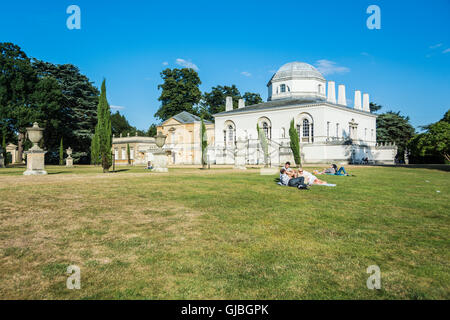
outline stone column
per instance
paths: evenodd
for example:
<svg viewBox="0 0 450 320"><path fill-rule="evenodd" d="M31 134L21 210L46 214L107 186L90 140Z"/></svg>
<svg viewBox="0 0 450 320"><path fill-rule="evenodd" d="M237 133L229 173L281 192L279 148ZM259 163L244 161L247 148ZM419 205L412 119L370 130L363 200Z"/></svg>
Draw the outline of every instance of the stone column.
<svg viewBox="0 0 450 320"><path fill-rule="evenodd" d="M244 141L240 136L236 143L235 155L234 160L234 169L246 170L246 160L245 156L246 152L246 141Z"/></svg>
<svg viewBox="0 0 450 320"><path fill-rule="evenodd" d="M38 146L38 142L42 139L43 135L43 129L39 127L36 121L31 128L27 128L28 136L29 140L33 143L33 147L29 150L25 152L27 156L27 170L22 174L27 175L46 175L47 173L45 170L45 155L46 151L43 150Z"/></svg>

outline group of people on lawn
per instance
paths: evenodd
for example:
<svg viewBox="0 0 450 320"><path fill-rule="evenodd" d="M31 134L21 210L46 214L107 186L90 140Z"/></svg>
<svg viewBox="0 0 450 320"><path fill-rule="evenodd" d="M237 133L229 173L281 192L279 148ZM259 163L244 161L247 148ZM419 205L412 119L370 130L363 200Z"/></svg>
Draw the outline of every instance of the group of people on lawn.
<svg viewBox="0 0 450 320"><path fill-rule="evenodd" d="M284 166L280 171L280 184L287 186L296 187L299 189L308 189L308 186L315 185L330 185L325 181L318 179L316 176L300 167L297 171L291 168L290 162L286 162ZM322 174L337 175L348 175L344 167L338 169L336 165L332 164L329 168L327 168L320 172L315 170L314 173L318 175Z"/></svg>

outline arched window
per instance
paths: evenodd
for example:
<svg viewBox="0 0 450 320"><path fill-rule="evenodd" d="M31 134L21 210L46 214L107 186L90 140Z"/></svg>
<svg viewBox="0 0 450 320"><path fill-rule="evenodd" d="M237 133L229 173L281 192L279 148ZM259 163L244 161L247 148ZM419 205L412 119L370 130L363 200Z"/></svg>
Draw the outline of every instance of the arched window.
<svg viewBox="0 0 450 320"><path fill-rule="evenodd" d="M322 86L320 83L318 86L318 93L320 94L322 91Z"/></svg>
<svg viewBox="0 0 450 320"><path fill-rule="evenodd" d="M234 143L234 129L232 125L229 125L228 128L228 144L230 144Z"/></svg>
<svg viewBox="0 0 450 320"><path fill-rule="evenodd" d="M286 92L286 85L285 84L281 84L280 87L280 92L282 93Z"/></svg>
<svg viewBox="0 0 450 320"><path fill-rule="evenodd" d="M302 125L303 123L303 137L309 137L310 133L309 132L309 127L310 127L308 119L304 119Z"/></svg>
<svg viewBox="0 0 450 320"><path fill-rule="evenodd" d="M263 122L263 129L265 136L269 139L270 139L269 130L269 124L268 126L267 122Z"/></svg>

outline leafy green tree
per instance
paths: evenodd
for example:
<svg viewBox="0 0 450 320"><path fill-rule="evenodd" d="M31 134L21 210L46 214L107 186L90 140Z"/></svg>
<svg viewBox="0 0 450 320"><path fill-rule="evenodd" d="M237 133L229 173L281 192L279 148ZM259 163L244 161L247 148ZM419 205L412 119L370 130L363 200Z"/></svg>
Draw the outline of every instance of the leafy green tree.
<svg viewBox="0 0 450 320"><path fill-rule="evenodd" d="M38 78L30 60L20 47L12 43L4 42L0 42L0 127L6 131L6 135L12 139L19 132L18 151L20 160L22 156L25 128L31 125L36 115L36 109L32 104L32 98Z"/></svg>
<svg viewBox="0 0 450 320"><path fill-rule="evenodd" d="M415 130L413 126L409 123L409 116L403 116L398 112L389 111L389 112L382 114L378 116L376 121L377 131L377 142L392 142L396 144L398 148L397 159L403 159L405 150L407 146L408 142L415 134Z"/></svg>
<svg viewBox="0 0 450 320"><path fill-rule="evenodd" d="M290 139L290 147L292 151L294 156L294 160L297 166L300 167L302 166L301 160L300 147L300 141L297 130L296 131L294 119L292 119L290 123L289 133Z"/></svg>
<svg viewBox="0 0 450 320"><path fill-rule="evenodd" d="M157 134L157 128L156 124L151 124L147 132L147 136L151 137L155 137Z"/></svg>
<svg viewBox="0 0 450 320"><path fill-rule="evenodd" d="M62 137L60 141L59 156L59 165L63 165L64 152L63 147L63 139Z"/></svg>
<svg viewBox="0 0 450 320"><path fill-rule="evenodd" d="M62 96L59 103L60 108L63 118L60 122L64 123L64 127L60 128L57 134L64 136L64 141L74 149L73 156L76 162L81 157L87 157L91 140L97 121L97 110L99 91L85 75L81 74L79 68L71 64L65 64L59 65L34 59L32 64L34 69L40 78L50 78L55 79L60 89ZM60 119L60 113L57 118ZM48 137L43 138L48 140Z"/></svg>
<svg viewBox="0 0 450 320"><path fill-rule="evenodd" d="M201 143L202 159L201 157L202 167L205 168L206 168L207 162L207 149L208 143L207 136L207 132L203 117L201 118L201 122L200 139Z"/></svg>
<svg viewBox="0 0 450 320"><path fill-rule="evenodd" d="M419 155L423 158L421 162L430 162L425 159L428 158L435 159L441 158L450 163L450 109L439 122L423 127L426 131L415 136L408 144L409 149L413 159L417 159Z"/></svg>
<svg viewBox="0 0 450 320"><path fill-rule="evenodd" d="M101 92L98 105L97 112L97 124L95 134L98 138L99 156L104 173L108 171L111 166L112 162L111 152L112 144L111 122L111 118L110 109L106 96L106 87L105 80L103 80L101 88Z"/></svg>
<svg viewBox="0 0 450 320"><path fill-rule="evenodd" d="M183 111L196 114L195 106L200 102L201 97L201 93L199 86L201 83L200 79L196 71L190 68L174 69L167 68L161 72L161 76L164 81L163 84L158 85L158 89L162 89L161 95L158 100L161 101L161 106L154 116L164 121Z"/></svg>
<svg viewBox="0 0 450 320"><path fill-rule="evenodd" d="M259 126L257 123L257 129L259 142L262 148L264 156L264 161L265 167L269 167L269 157L268 144L268 140L264 132Z"/></svg>
<svg viewBox="0 0 450 320"><path fill-rule="evenodd" d="M373 113L377 112L378 111L382 108L382 106L375 103L370 102L370 112Z"/></svg>
<svg viewBox="0 0 450 320"><path fill-rule="evenodd" d="M42 77L38 76L39 80L35 87L35 90L32 96L32 101L35 112L33 121L37 121L40 126L44 128L44 140L43 138L44 147L49 151L47 154L54 154L55 159L51 162L58 163L57 156L61 138L69 139L68 138L70 134L69 128L70 118L68 115L68 110L62 106L62 101L63 95L60 87L56 80L50 76L46 76Z"/></svg>
<svg viewBox="0 0 450 320"><path fill-rule="evenodd" d="M260 94L257 93L245 92L243 96L243 98L245 101L245 105L248 106L258 104L263 102L263 100L260 95Z"/></svg>
<svg viewBox="0 0 450 320"><path fill-rule="evenodd" d="M233 107L234 109L238 107L238 100L242 98L242 97L238 89L235 85L229 86L223 86L219 85L215 87L212 87L210 92L205 92L202 100L201 107L203 115L207 120L212 120L213 118L212 116L213 114L225 111L225 104L227 95L233 97Z"/></svg>
<svg viewBox="0 0 450 320"><path fill-rule="evenodd" d="M111 114L111 120L112 134L116 135L117 136L121 134L125 135L125 134L129 133L132 134L136 132L136 128L135 128L129 124L128 120L126 119L124 115L121 115L119 111L114 112L116 113Z"/></svg>

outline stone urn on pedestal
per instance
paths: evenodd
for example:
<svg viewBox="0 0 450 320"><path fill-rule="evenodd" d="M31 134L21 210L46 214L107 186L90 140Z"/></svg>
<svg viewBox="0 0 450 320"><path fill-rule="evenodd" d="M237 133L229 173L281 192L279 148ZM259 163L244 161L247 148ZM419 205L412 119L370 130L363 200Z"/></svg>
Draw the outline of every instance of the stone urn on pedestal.
<svg viewBox="0 0 450 320"><path fill-rule="evenodd" d="M27 128L26 127L28 139L33 143L33 147L29 150L24 153L27 155L27 170L22 174L27 175L44 175L48 173L45 170L45 155L46 151L42 150L38 145L39 141L43 138L43 130L45 129L39 127L37 122L34 122L33 127Z"/></svg>
<svg viewBox="0 0 450 320"><path fill-rule="evenodd" d="M71 157L72 151L73 150L69 147L70 148L66 149L66 152L68 156L66 159L66 167L73 167L73 158Z"/></svg>
<svg viewBox="0 0 450 320"><path fill-rule="evenodd" d="M153 167L152 172L168 172L167 163L167 158L166 153L162 148L164 145L167 136L161 133L163 132L158 132L158 133L155 139L156 144L158 148L158 150L152 155L154 156L153 161Z"/></svg>

